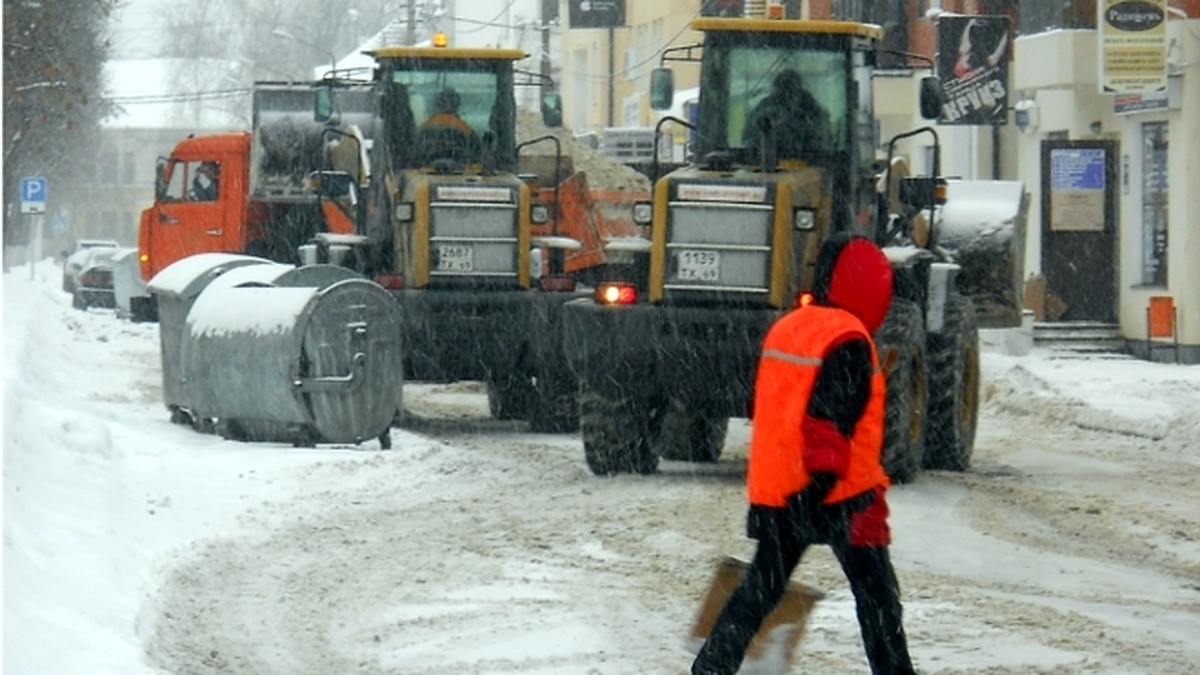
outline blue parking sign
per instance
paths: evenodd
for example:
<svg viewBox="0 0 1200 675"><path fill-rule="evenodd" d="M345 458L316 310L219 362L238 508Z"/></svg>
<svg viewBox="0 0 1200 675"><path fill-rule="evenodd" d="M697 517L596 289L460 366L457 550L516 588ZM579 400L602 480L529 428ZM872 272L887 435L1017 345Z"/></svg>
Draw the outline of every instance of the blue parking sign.
<svg viewBox="0 0 1200 675"><path fill-rule="evenodd" d="M25 214L44 213L47 189L47 180L43 177L24 177L21 182L21 213Z"/></svg>

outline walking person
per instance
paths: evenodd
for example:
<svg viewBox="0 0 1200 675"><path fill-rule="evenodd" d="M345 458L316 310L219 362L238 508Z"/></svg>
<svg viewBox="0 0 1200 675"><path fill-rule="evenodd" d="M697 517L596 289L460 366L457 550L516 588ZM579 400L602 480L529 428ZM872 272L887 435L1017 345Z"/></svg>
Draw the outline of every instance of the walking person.
<svg viewBox="0 0 1200 675"><path fill-rule="evenodd" d="M838 234L826 241L817 257L812 302L788 313L773 325L766 336L755 382L752 437L747 471L748 535L759 543L742 585L732 594L692 666L693 675L736 673L754 634L784 594L790 576L811 544L829 545L850 582L867 658L875 675L914 673L902 624L899 588L889 556L890 533L885 495L889 482L881 464L884 418L885 385L872 336L885 317L892 298L892 270L881 250L866 238Z"/></svg>

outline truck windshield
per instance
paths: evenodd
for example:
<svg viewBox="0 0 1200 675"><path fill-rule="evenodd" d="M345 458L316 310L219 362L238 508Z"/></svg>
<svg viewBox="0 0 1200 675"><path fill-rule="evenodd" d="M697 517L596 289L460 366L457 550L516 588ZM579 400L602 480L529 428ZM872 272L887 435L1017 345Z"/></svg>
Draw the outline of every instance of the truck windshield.
<svg viewBox="0 0 1200 675"><path fill-rule="evenodd" d="M511 162L514 140L514 105L510 64L506 61L466 60L423 61L397 60L391 64L391 76L385 96L384 114L389 120L393 161L404 167L422 166L442 157L466 163L479 163L485 134L491 133L493 154L501 167Z"/></svg>
<svg viewBox="0 0 1200 675"><path fill-rule="evenodd" d="M698 151L701 155L714 151L730 151L741 161L751 163L756 160L767 129L773 134L779 158L819 159L843 152L848 144L848 67L846 51L827 39L815 42L808 36L785 35L742 37L739 45L713 39L705 45L699 117Z"/></svg>

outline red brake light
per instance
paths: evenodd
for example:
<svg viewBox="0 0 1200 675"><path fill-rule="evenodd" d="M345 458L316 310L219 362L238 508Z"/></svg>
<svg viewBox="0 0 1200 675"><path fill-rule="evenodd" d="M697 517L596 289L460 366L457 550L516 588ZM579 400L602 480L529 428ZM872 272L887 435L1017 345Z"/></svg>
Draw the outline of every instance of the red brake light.
<svg viewBox="0 0 1200 675"><path fill-rule="evenodd" d="M636 303L638 294L635 286L627 283L600 283L596 290L595 301L600 304L611 305L627 305Z"/></svg>

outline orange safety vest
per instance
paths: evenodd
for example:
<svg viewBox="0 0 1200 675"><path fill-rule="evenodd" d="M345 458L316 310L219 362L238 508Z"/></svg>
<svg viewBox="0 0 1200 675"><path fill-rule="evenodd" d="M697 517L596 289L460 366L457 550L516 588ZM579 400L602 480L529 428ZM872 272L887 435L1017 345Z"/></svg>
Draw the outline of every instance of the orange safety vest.
<svg viewBox="0 0 1200 675"><path fill-rule="evenodd" d="M850 337L862 337L869 343L873 370L866 408L850 439L848 470L826 497L825 503L830 504L845 500L889 483L881 463L886 387L873 340L862 322L849 312L838 308L810 305L791 311L774 324L766 337L756 376L752 432L747 474L748 499L753 506L784 507L790 497L808 486L809 476L803 463L805 441L801 428L824 356L835 346Z"/></svg>
<svg viewBox="0 0 1200 675"><path fill-rule="evenodd" d="M449 113L437 113L428 118L421 126L422 130L435 127L444 127L454 129L468 135L474 134L473 128L457 115Z"/></svg>

